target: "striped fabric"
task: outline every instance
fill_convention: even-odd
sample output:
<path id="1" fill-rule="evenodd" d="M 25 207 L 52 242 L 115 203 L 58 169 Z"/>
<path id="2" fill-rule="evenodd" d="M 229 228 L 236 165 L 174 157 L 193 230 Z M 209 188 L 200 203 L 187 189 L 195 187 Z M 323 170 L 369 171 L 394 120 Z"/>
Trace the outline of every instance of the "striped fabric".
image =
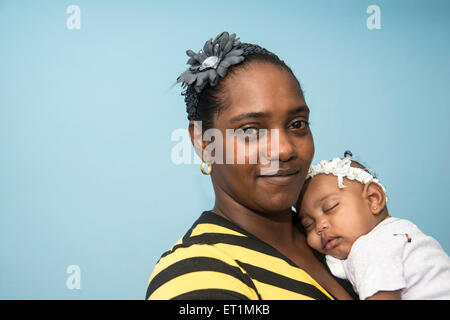
<path id="1" fill-rule="evenodd" d="M 158 300 L 177 299 L 244 299 L 257 300 L 266 299 L 270 300 L 281 299 L 285 300 L 296 299 L 334 299 L 316 281 L 277 250 L 223 218 L 210 211 L 205 211 L 186 234 L 168 251 L 163 254 L 152 272 L 147 289 L 146 298 Z"/>

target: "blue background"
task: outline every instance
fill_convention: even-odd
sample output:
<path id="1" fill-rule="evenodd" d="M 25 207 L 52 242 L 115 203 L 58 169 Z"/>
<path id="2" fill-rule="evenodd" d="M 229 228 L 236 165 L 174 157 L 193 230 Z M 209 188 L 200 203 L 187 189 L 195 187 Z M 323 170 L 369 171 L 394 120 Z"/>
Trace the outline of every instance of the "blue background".
<path id="1" fill-rule="evenodd" d="M 223 31 L 236 32 L 243 42 L 257 43 L 276 53 L 290 65 L 300 80 L 312 114 L 311 119 L 316 148 L 315 162 L 341 155 L 348 148 L 365 164 L 374 170 L 388 189 L 390 215 L 412 220 L 426 233 L 436 238 L 446 251 L 450 253 L 450 203 L 447 189 L 450 181 L 449 159 L 450 23 L 450 1 L 379 0 L 315 1 L 82 1 L 0 1 L 0 299 L 143 299 L 150 274 L 160 255 L 181 237 L 203 210 L 212 209 L 214 198 L 210 178 L 202 175 L 197 164 L 174 165 L 170 152 L 177 143 L 171 140 L 172 131 L 188 125 L 180 87 L 171 87 L 177 76 L 187 68 L 185 49 L 200 50 L 205 41 Z M 81 30 L 68 30 L 66 8 L 73 3 L 81 8 Z M 368 30 L 366 8 L 373 3 L 381 8 L 381 30 Z M 69 290 L 66 286 L 68 265 L 78 265 L 81 270 L 81 289 Z"/>

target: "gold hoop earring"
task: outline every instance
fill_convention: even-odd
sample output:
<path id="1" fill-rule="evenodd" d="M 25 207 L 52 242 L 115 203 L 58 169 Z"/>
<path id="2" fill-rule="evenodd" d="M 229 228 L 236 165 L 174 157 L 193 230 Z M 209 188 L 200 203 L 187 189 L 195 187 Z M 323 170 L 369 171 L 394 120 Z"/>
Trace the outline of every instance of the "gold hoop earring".
<path id="1" fill-rule="evenodd" d="M 204 175 L 209 175 L 212 171 L 212 164 L 207 164 L 209 163 L 202 162 L 200 167 L 201 171 Z M 207 170 L 205 170 L 205 166 L 207 165 L 208 166 Z"/>

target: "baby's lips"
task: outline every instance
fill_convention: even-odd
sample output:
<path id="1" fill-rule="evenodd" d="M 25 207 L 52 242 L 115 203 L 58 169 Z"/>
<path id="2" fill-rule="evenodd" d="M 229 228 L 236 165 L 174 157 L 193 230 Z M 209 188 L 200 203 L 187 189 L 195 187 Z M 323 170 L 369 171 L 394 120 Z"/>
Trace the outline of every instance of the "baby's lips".
<path id="1" fill-rule="evenodd" d="M 330 250 L 335 247 L 339 238 L 339 237 L 334 236 L 330 237 L 326 236 L 327 237 L 322 238 L 322 246 L 324 250 Z"/>

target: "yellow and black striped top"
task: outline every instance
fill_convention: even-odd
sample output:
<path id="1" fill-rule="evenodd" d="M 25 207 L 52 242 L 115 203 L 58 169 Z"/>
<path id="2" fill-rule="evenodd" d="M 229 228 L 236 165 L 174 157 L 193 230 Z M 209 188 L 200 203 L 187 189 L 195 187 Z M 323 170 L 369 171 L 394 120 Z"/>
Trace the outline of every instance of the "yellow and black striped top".
<path id="1" fill-rule="evenodd" d="M 333 299 L 333 297 L 310 276 L 277 250 L 229 221 L 210 211 L 205 211 L 182 238 L 168 251 L 163 254 L 157 263 L 151 275 L 147 290 L 146 298 L 159 300 L 176 299 L 248 299 L 252 300 L 299 299 Z"/>

